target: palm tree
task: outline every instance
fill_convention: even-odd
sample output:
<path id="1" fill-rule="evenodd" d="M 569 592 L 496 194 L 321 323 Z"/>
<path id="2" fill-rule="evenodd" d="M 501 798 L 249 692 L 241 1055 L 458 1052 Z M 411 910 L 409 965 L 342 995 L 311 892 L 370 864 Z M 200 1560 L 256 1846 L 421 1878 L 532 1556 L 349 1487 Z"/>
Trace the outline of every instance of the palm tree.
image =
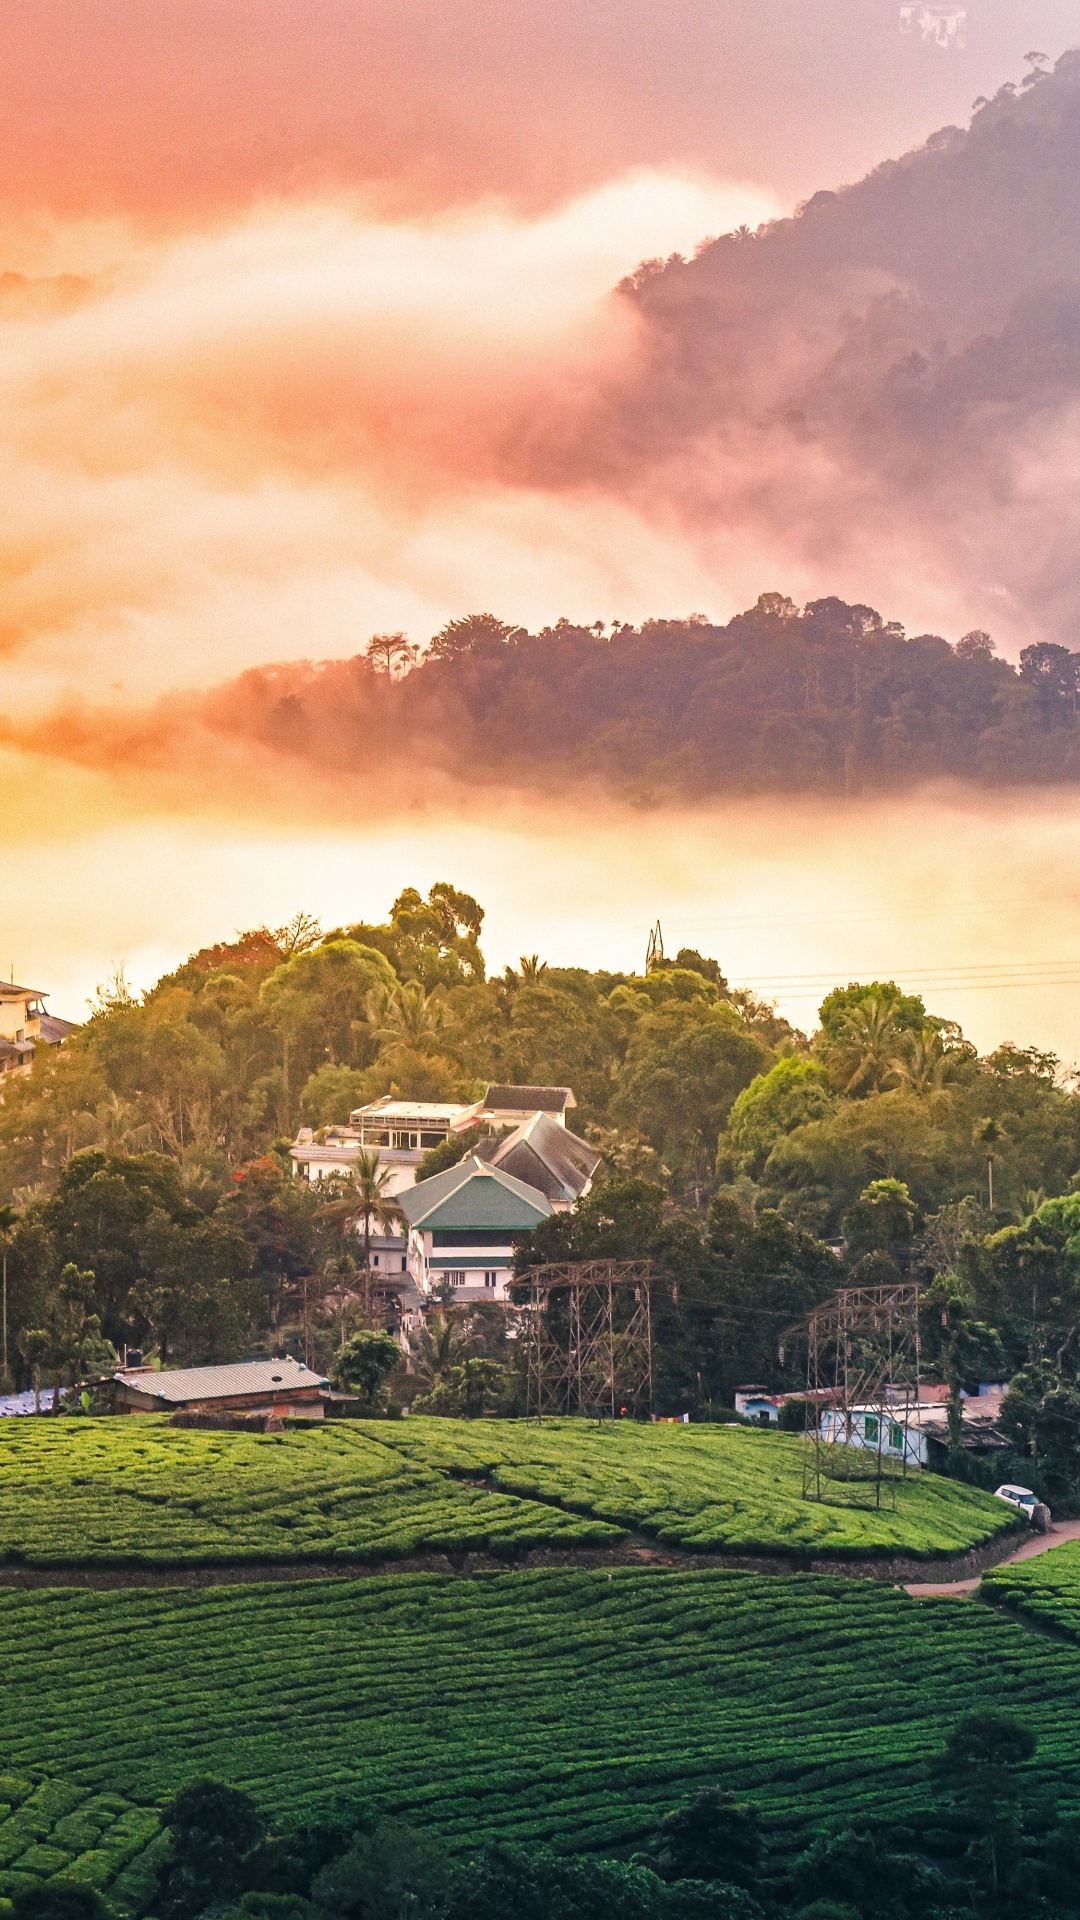
<path id="1" fill-rule="evenodd" d="M 439 1382 L 448 1379 L 454 1366 L 460 1363 L 469 1345 L 467 1330 L 459 1322 L 439 1313 L 431 1313 L 414 1349 L 416 1360 L 416 1376 L 424 1391 L 429 1392 Z"/>
<path id="2" fill-rule="evenodd" d="M 1047 1200 L 1048 1196 L 1044 1188 L 1040 1187 L 1036 1189 L 1027 1189 L 1015 1210 L 1021 1225 L 1025 1226 L 1029 1225 L 1033 1217 Z"/>
<path id="3" fill-rule="evenodd" d="M 918 1095 L 931 1095 L 943 1093 L 948 1081 L 954 1077 L 963 1056 L 959 1050 L 946 1048 L 938 1031 L 931 1027 L 924 1027 L 920 1033 L 906 1032 L 900 1038 L 901 1051 L 890 1063 L 891 1069 L 901 1083 Z"/>
<path id="4" fill-rule="evenodd" d="M 540 961 L 538 956 L 535 952 L 532 956 L 520 956 L 520 978 L 522 986 L 536 985 L 548 970 L 548 963 Z"/>
<path id="5" fill-rule="evenodd" d="M 836 1046 L 833 1050 L 835 1063 L 841 1078 L 841 1090 L 846 1094 L 880 1090 L 883 1084 L 894 1072 L 894 1059 L 900 1040 L 900 1031 L 896 1025 L 894 1003 L 890 1000 L 871 995 L 849 1011 L 840 1024 Z"/>
<path id="6" fill-rule="evenodd" d="M 377 1151 L 367 1152 L 361 1150 L 349 1179 L 351 1191 L 327 1203 L 319 1209 L 317 1217 L 339 1218 L 345 1228 L 361 1226 L 364 1251 L 364 1270 L 370 1272 L 372 1227 L 376 1224 L 386 1232 L 392 1231 L 403 1219 L 402 1209 L 392 1197 L 388 1185 L 391 1175 L 390 1170 L 382 1165 Z"/>
<path id="7" fill-rule="evenodd" d="M 992 1117 L 986 1117 L 976 1122 L 973 1132 L 973 1142 L 983 1147 L 986 1158 L 988 1174 L 989 1209 L 992 1214 L 994 1209 L 993 1186 L 993 1168 L 997 1148 L 1003 1143 L 1006 1137 L 1004 1130 L 998 1121 Z"/>
<path id="8" fill-rule="evenodd" d="M 400 985 L 379 999 L 371 998 L 368 1009 L 375 1036 L 384 1052 L 404 1047 L 420 1053 L 431 1052 L 437 1048 L 445 1019 L 445 1005 L 436 992 L 427 993 L 419 981 L 410 981 Z"/>
<path id="9" fill-rule="evenodd" d="M 108 1151 L 120 1153 L 142 1149 L 150 1145 L 153 1133 L 152 1124 L 139 1120 L 137 1107 L 110 1089 L 95 1110 L 99 1132 L 98 1143 Z"/>

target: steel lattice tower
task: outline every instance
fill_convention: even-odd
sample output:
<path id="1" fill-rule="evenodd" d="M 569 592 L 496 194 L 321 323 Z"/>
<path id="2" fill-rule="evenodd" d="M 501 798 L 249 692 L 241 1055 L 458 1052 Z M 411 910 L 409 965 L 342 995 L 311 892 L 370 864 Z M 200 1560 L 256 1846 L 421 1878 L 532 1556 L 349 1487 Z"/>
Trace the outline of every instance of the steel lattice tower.
<path id="1" fill-rule="evenodd" d="M 651 1272 L 645 1262 L 596 1260 L 547 1264 L 527 1271 L 522 1280 L 528 1291 L 523 1301 L 527 1364 L 527 1415 L 541 1420 L 545 1415 L 576 1414 L 615 1418 L 624 1407 L 638 1416 L 652 1410 Z"/>
<path id="2" fill-rule="evenodd" d="M 919 1403 L 920 1342 L 918 1312 L 919 1288 L 916 1282 L 899 1280 L 893 1285 L 842 1289 L 829 1302 L 815 1310 L 798 1331 L 807 1340 L 806 1439 L 803 1462 L 803 1497 L 824 1500 L 829 1482 L 845 1481 L 854 1488 L 865 1487 L 868 1502 L 880 1508 L 884 1494 L 895 1503 L 895 1480 L 907 1476 L 909 1416 Z M 876 1421 L 876 1447 L 852 1444 L 856 1409 L 866 1436 L 868 1418 Z M 903 1437 L 898 1460 L 886 1436 L 898 1425 Z M 823 1415 L 831 1415 L 828 1435 L 822 1432 Z"/>

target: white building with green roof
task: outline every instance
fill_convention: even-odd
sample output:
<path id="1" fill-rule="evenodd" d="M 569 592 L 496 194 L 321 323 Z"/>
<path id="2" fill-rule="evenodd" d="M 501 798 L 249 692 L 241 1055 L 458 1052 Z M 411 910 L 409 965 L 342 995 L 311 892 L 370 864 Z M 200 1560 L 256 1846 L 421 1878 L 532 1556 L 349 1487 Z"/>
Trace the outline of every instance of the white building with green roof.
<path id="1" fill-rule="evenodd" d="M 421 1293 L 429 1297 L 446 1284 L 454 1289 L 455 1299 L 506 1301 L 516 1244 L 554 1211 L 545 1193 L 471 1155 L 457 1165 L 401 1193 L 397 1198 L 408 1223 L 407 1265 Z"/>

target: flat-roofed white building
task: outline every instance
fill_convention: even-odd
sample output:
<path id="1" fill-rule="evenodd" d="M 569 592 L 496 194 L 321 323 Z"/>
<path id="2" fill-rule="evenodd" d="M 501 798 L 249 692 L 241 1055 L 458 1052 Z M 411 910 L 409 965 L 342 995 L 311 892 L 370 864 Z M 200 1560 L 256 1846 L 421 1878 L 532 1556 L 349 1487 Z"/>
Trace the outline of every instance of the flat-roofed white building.
<path id="1" fill-rule="evenodd" d="M 353 1111 L 348 1124 L 315 1129 L 302 1127 L 290 1152 L 296 1174 L 307 1181 L 320 1181 L 339 1173 L 348 1177 L 361 1151 L 378 1153 L 380 1164 L 389 1173 L 387 1191 L 395 1195 L 413 1186 L 424 1153 L 439 1145 L 479 1115 L 479 1104 L 408 1101 L 386 1096 Z"/>

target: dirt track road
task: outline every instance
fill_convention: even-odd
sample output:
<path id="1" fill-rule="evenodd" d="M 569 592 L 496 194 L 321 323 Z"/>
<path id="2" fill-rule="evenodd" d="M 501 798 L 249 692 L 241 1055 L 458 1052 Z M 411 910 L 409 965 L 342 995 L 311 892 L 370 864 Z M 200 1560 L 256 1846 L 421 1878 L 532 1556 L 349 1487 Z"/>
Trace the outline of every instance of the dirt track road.
<path id="1" fill-rule="evenodd" d="M 1052 1525 L 1050 1532 L 1044 1535 L 1034 1535 L 997 1565 L 1008 1565 L 1034 1557 L 1068 1541 L 1080 1539 L 1080 1520 L 1069 1520 Z M 977 1590 L 981 1583 L 982 1575 L 948 1583 L 920 1582 L 905 1583 L 905 1590 L 915 1598 L 970 1594 Z"/>

